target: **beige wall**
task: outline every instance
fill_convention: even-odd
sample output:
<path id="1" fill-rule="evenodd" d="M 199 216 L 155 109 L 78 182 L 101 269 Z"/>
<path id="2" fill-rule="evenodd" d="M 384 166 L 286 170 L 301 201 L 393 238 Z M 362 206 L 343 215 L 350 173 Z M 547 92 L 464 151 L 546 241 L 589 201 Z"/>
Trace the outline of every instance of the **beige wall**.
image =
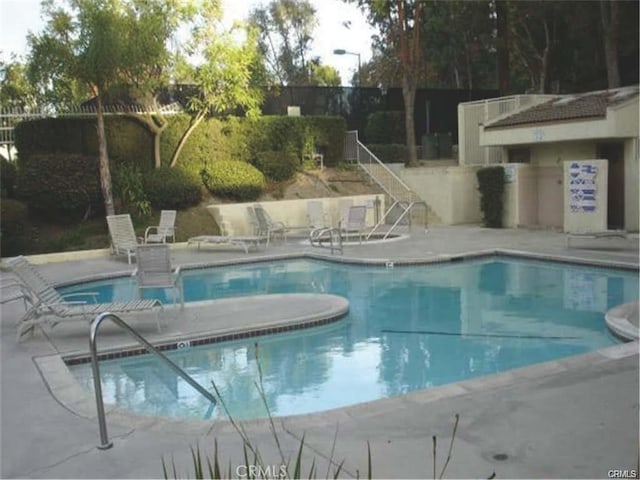
<path id="1" fill-rule="evenodd" d="M 358 195 L 357 196 L 275 201 L 259 202 L 265 209 L 273 220 L 283 222 L 290 227 L 300 227 L 300 233 L 304 234 L 309 224 L 307 214 L 307 201 L 312 200 L 322 201 L 324 211 L 332 225 L 336 225 L 341 218 L 344 201 L 351 201 L 353 205 L 366 205 L 370 207 L 367 213 L 367 225 L 372 227 L 375 223 L 375 215 L 373 207 L 373 202 L 377 197 L 380 201 L 380 214 L 384 213 L 385 204 L 384 195 Z M 211 205 L 207 207 L 220 227 L 223 235 L 252 235 L 253 233 L 247 214 L 247 207 L 253 205 L 258 202 L 249 202 L 245 203 Z"/>
<path id="2" fill-rule="evenodd" d="M 516 226 L 531 226 L 538 225 L 538 188 L 537 181 L 538 173 L 536 167 L 529 165 L 519 165 L 517 177 L 518 187 L 517 199 L 518 205 L 518 216 Z"/>
<path id="3" fill-rule="evenodd" d="M 479 205 L 479 193 L 477 187 L 476 172 L 481 166 L 435 167 L 414 167 L 407 169 L 401 164 L 392 164 L 388 166 L 419 196 L 428 204 L 433 214 L 430 218 L 430 223 L 448 225 L 481 222 L 482 218 Z"/>
<path id="4" fill-rule="evenodd" d="M 631 103 L 610 109 L 610 110 L 614 112 L 613 118 L 614 124 L 614 128 L 618 137 L 637 137 L 640 123 L 639 115 L 640 106 L 637 100 Z"/>
<path id="5" fill-rule="evenodd" d="M 504 223 L 507 227 L 530 226 L 538 226 L 556 228 L 563 228 L 564 220 L 563 208 L 564 198 L 563 166 L 566 161 L 589 159 L 594 158 L 596 150 L 596 143 L 592 141 L 582 142 L 559 142 L 551 144 L 538 144 L 530 146 L 530 164 L 515 164 L 517 169 L 516 182 L 507 186 L 505 197 L 505 210 Z"/>

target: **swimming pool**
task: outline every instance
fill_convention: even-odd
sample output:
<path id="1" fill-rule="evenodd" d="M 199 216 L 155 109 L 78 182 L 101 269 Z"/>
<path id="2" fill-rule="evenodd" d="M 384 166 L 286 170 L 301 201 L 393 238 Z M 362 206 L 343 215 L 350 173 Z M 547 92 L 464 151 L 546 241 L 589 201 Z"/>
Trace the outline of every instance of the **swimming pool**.
<path id="1" fill-rule="evenodd" d="M 582 353 L 618 343 L 605 327 L 604 312 L 613 306 L 638 299 L 638 272 L 509 258 L 491 257 L 460 262 L 386 268 L 301 259 L 236 265 L 183 272 L 186 302 L 254 294 L 304 292 L 331 293 L 346 296 L 350 302 L 350 314 L 339 322 L 319 328 L 173 351 L 168 355 L 200 383 L 209 387 L 214 380 L 235 419 L 261 418 L 267 414 L 255 384 L 259 376 L 254 343 L 258 342 L 265 397 L 273 416 L 310 413 L 346 406 Z M 104 401 L 141 414 L 201 418 L 224 416 L 218 407 L 212 413 L 206 400 L 149 354 L 101 362 Z M 101 301 L 127 300 L 136 296 L 134 280 L 122 278 L 67 288 L 63 291 L 99 291 Z M 80 383 L 88 390 L 93 390 L 90 364 L 69 367 Z M 150 292 L 169 302 L 168 291 Z"/>

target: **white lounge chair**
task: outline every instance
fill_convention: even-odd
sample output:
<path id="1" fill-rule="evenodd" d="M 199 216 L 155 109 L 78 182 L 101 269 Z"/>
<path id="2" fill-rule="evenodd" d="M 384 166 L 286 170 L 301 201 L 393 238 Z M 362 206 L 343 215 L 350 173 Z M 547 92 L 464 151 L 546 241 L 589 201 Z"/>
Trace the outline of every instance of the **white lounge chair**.
<path id="1" fill-rule="evenodd" d="M 254 236 L 235 236 L 213 235 L 203 235 L 189 238 L 187 242 L 189 245 L 196 244 L 199 250 L 202 244 L 223 245 L 228 245 L 239 246 L 244 249 L 245 253 L 248 253 L 250 248 L 254 247 L 259 250 L 260 244 L 263 240 L 266 242 L 266 237 Z"/>
<path id="2" fill-rule="evenodd" d="M 61 295 L 23 255 L 6 260 L 6 264 L 20 281 L 22 285 L 28 307 L 26 313 L 19 322 L 17 335 L 18 341 L 26 333 L 34 330 L 36 326 L 46 323 L 53 327 L 59 322 L 51 319 L 53 317 L 62 320 L 70 318 L 81 318 L 88 322 L 97 315 L 104 312 L 119 313 L 129 313 L 146 311 L 157 308 L 156 321 L 159 329 L 159 312 L 163 307 L 161 302 L 157 299 L 107 303 L 96 303 L 97 293 L 81 293 Z M 85 301 L 69 299 L 85 297 Z M 92 298 L 93 302 L 86 301 L 87 298 Z"/>
<path id="3" fill-rule="evenodd" d="M 628 232 L 621 230 L 606 230 L 602 231 L 582 231 L 566 232 L 566 247 L 569 248 L 571 247 L 570 240 L 582 238 L 583 239 L 621 238 L 624 239 L 630 238 Z"/>
<path id="4" fill-rule="evenodd" d="M 324 211 L 323 202 L 318 200 L 308 200 L 307 203 L 307 216 L 309 229 L 312 230 L 320 228 L 326 228 L 330 226 L 330 222 L 327 215 Z"/>
<path id="5" fill-rule="evenodd" d="M 353 205 L 353 198 L 339 198 L 338 211 L 339 216 L 336 222 L 341 224 L 343 227 L 347 222 L 349 210 Z"/>
<path id="6" fill-rule="evenodd" d="M 171 237 L 173 243 L 175 240 L 175 221 L 177 212 L 174 210 L 162 210 L 158 226 L 150 226 L 145 230 L 144 243 L 166 243 L 168 238 Z"/>
<path id="7" fill-rule="evenodd" d="M 266 237 L 266 246 L 268 247 L 272 236 L 276 235 L 280 235 L 284 242 L 286 243 L 286 236 L 288 229 L 284 223 L 279 221 L 273 221 L 264 208 L 258 204 L 253 205 L 253 211 L 255 215 L 255 220 L 257 224 L 256 236 Z"/>
<path id="8" fill-rule="evenodd" d="M 362 242 L 362 237 L 366 229 L 366 222 L 367 206 L 351 206 L 348 211 L 347 217 L 345 223 L 341 225 L 341 228 L 346 237 L 350 235 L 357 235 L 361 244 Z"/>
<path id="9" fill-rule="evenodd" d="M 118 255 L 123 254 L 127 254 L 128 263 L 131 264 L 131 259 L 135 254 L 137 247 L 143 243 L 143 239 L 136 236 L 131 219 L 130 214 L 122 214 L 118 215 L 106 216 L 111 240 L 111 247 L 114 254 Z"/>
<path id="10" fill-rule="evenodd" d="M 179 265 L 174 270 L 171 264 L 170 249 L 167 244 L 151 244 L 139 246 L 137 250 L 137 266 L 132 275 L 137 281 L 139 296 L 142 300 L 142 293 L 143 289 L 166 288 L 172 289 L 174 304 L 179 296 L 180 300 L 180 307 L 184 310 L 184 297 L 182 279 Z"/>

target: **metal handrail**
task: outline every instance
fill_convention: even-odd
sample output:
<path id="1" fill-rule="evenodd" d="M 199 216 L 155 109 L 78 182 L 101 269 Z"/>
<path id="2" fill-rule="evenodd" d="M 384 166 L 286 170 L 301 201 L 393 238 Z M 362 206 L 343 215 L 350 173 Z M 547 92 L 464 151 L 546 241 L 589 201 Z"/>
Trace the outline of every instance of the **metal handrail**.
<path id="1" fill-rule="evenodd" d="M 150 352 L 154 354 L 163 361 L 176 373 L 206 398 L 211 401 L 214 406 L 217 402 L 214 396 L 198 383 L 183 370 L 120 318 L 116 315 L 109 312 L 105 312 L 95 317 L 90 326 L 90 344 L 91 360 L 98 418 L 100 433 L 100 438 L 101 444 L 97 447 L 100 449 L 107 449 L 112 447 L 113 443 L 108 438 L 100 378 L 96 344 L 98 330 L 103 320 L 109 318 L 118 326 L 122 328 Z"/>
<path id="2" fill-rule="evenodd" d="M 338 227 L 322 227 L 312 230 L 309 234 L 309 241 L 312 246 L 330 249 L 332 255 L 335 249 L 342 254 L 343 252 L 343 243 L 341 222 L 338 222 Z M 322 244 L 323 240 L 327 240 L 328 237 L 329 243 L 329 247 L 326 247 Z M 334 245 L 334 238 L 337 238 L 337 245 Z"/>
<path id="3" fill-rule="evenodd" d="M 402 213 L 392 226 L 385 234 L 383 239 L 387 239 L 392 232 L 409 213 L 412 208 L 417 205 L 425 206 L 425 228 L 427 224 L 428 210 L 427 204 L 401 179 L 369 149 L 358 140 L 358 131 L 348 131 L 345 143 L 345 156 L 347 160 L 355 161 L 359 167 L 367 173 L 371 179 L 377 183 L 394 202 L 387 210 L 379 221 L 367 235 L 367 240 L 383 225 L 387 217 L 396 206 L 400 206 Z M 383 175 L 387 177 L 387 182 L 373 171 L 374 166 L 380 169 Z M 361 158 L 361 150 L 368 158 L 368 162 L 365 163 Z M 368 163 L 368 168 L 364 165 Z"/>

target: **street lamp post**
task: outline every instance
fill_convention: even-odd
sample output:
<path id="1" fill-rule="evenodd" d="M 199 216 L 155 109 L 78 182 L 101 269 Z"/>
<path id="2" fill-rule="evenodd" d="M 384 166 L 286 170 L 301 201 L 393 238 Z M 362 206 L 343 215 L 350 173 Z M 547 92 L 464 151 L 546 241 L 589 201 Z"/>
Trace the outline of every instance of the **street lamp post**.
<path id="1" fill-rule="evenodd" d="M 334 49 L 333 52 L 336 55 L 353 55 L 357 56 L 358 60 L 358 86 L 361 86 L 361 58 L 359 53 L 355 52 L 351 52 L 344 49 Z"/>

